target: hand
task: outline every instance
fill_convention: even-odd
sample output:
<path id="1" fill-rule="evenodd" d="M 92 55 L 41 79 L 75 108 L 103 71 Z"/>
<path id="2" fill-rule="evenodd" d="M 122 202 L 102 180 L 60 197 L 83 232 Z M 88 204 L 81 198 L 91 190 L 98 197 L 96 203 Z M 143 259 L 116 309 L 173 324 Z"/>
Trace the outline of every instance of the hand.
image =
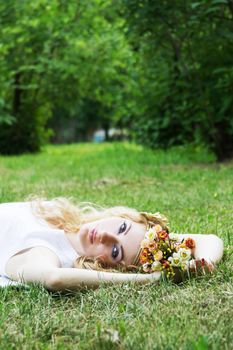
<path id="1" fill-rule="evenodd" d="M 215 267 L 214 263 L 210 260 L 202 258 L 200 259 L 196 259 L 191 261 L 190 264 L 190 270 L 196 272 L 196 273 L 200 272 L 204 274 L 206 274 L 206 272 L 212 273 L 214 271 Z"/>

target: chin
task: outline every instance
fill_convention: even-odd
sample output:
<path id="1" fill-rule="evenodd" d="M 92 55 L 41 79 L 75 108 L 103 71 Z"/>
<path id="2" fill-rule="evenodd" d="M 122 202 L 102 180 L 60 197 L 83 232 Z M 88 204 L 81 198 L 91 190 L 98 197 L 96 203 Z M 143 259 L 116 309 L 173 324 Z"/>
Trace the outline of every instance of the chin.
<path id="1" fill-rule="evenodd" d="M 88 232 L 89 234 L 89 229 L 87 227 L 83 226 L 81 226 L 80 231 L 79 230 L 78 234 L 81 240 L 86 239 L 88 239 L 89 242 Z"/>

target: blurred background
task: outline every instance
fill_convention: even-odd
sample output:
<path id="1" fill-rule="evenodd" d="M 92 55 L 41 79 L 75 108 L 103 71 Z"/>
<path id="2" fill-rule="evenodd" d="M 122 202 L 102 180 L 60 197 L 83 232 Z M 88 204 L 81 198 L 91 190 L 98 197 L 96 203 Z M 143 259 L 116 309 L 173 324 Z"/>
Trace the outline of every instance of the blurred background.
<path id="1" fill-rule="evenodd" d="M 0 2 L 0 154 L 19 154 L 27 152 L 38 152 L 45 143 L 69 143 L 89 141 L 98 142 L 113 140 L 130 140 L 154 148 L 168 148 L 175 145 L 190 144 L 204 145 L 216 154 L 218 160 L 223 160 L 233 155 L 233 0 L 170 1 L 130 0 L 75 0 L 9 0 Z"/>

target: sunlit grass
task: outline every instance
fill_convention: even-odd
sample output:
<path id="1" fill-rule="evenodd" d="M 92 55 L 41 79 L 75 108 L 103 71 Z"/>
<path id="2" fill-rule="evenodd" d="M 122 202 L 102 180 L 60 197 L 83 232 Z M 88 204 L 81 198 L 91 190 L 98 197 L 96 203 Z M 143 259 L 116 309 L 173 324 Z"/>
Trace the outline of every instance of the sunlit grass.
<path id="1" fill-rule="evenodd" d="M 60 196 L 70 197 L 77 201 L 90 201 L 105 206 L 121 204 L 148 211 L 160 211 L 168 216 L 171 229 L 178 232 L 207 233 L 215 233 L 224 239 L 226 250 L 225 258 L 213 275 L 202 276 L 177 286 L 167 283 L 145 286 L 126 285 L 121 287 L 115 286 L 80 292 L 71 296 L 54 295 L 36 286 L 26 290 L 0 290 L 0 349 L 22 348 L 27 349 L 196 349 L 229 349 L 233 347 L 232 330 L 232 302 L 233 298 L 232 277 L 232 242 L 233 162 L 217 164 L 213 156 L 200 147 L 180 147 L 167 151 L 152 151 L 136 145 L 127 143 L 117 144 L 86 144 L 62 146 L 47 146 L 41 154 L 16 157 L 0 157 L 0 202 L 21 201 L 33 195 L 49 198 Z"/>

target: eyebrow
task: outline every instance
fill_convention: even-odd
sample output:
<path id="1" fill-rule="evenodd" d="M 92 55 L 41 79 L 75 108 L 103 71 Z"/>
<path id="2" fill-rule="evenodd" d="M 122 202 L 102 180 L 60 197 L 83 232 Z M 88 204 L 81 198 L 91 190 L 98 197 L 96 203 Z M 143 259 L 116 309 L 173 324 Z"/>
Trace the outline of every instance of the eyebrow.
<path id="1" fill-rule="evenodd" d="M 122 245 L 121 246 L 121 256 L 122 254 L 120 262 L 121 261 L 123 261 L 124 255 L 124 253 Z"/>
<path id="2" fill-rule="evenodd" d="M 125 235 L 128 233 L 132 226 L 132 225 L 133 224 L 129 223 L 128 227 L 124 234 Z"/>
<path id="3" fill-rule="evenodd" d="M 133 225 L 129 222 L 127 230 L 123 233 L 125 235 L 129 232 L 132 226 Z M 122 245 L 120 246 L 121 248 L 121 252 L 122 256 L 120 261 L 123 261 L 124 257 L 124 250 Z"/>

